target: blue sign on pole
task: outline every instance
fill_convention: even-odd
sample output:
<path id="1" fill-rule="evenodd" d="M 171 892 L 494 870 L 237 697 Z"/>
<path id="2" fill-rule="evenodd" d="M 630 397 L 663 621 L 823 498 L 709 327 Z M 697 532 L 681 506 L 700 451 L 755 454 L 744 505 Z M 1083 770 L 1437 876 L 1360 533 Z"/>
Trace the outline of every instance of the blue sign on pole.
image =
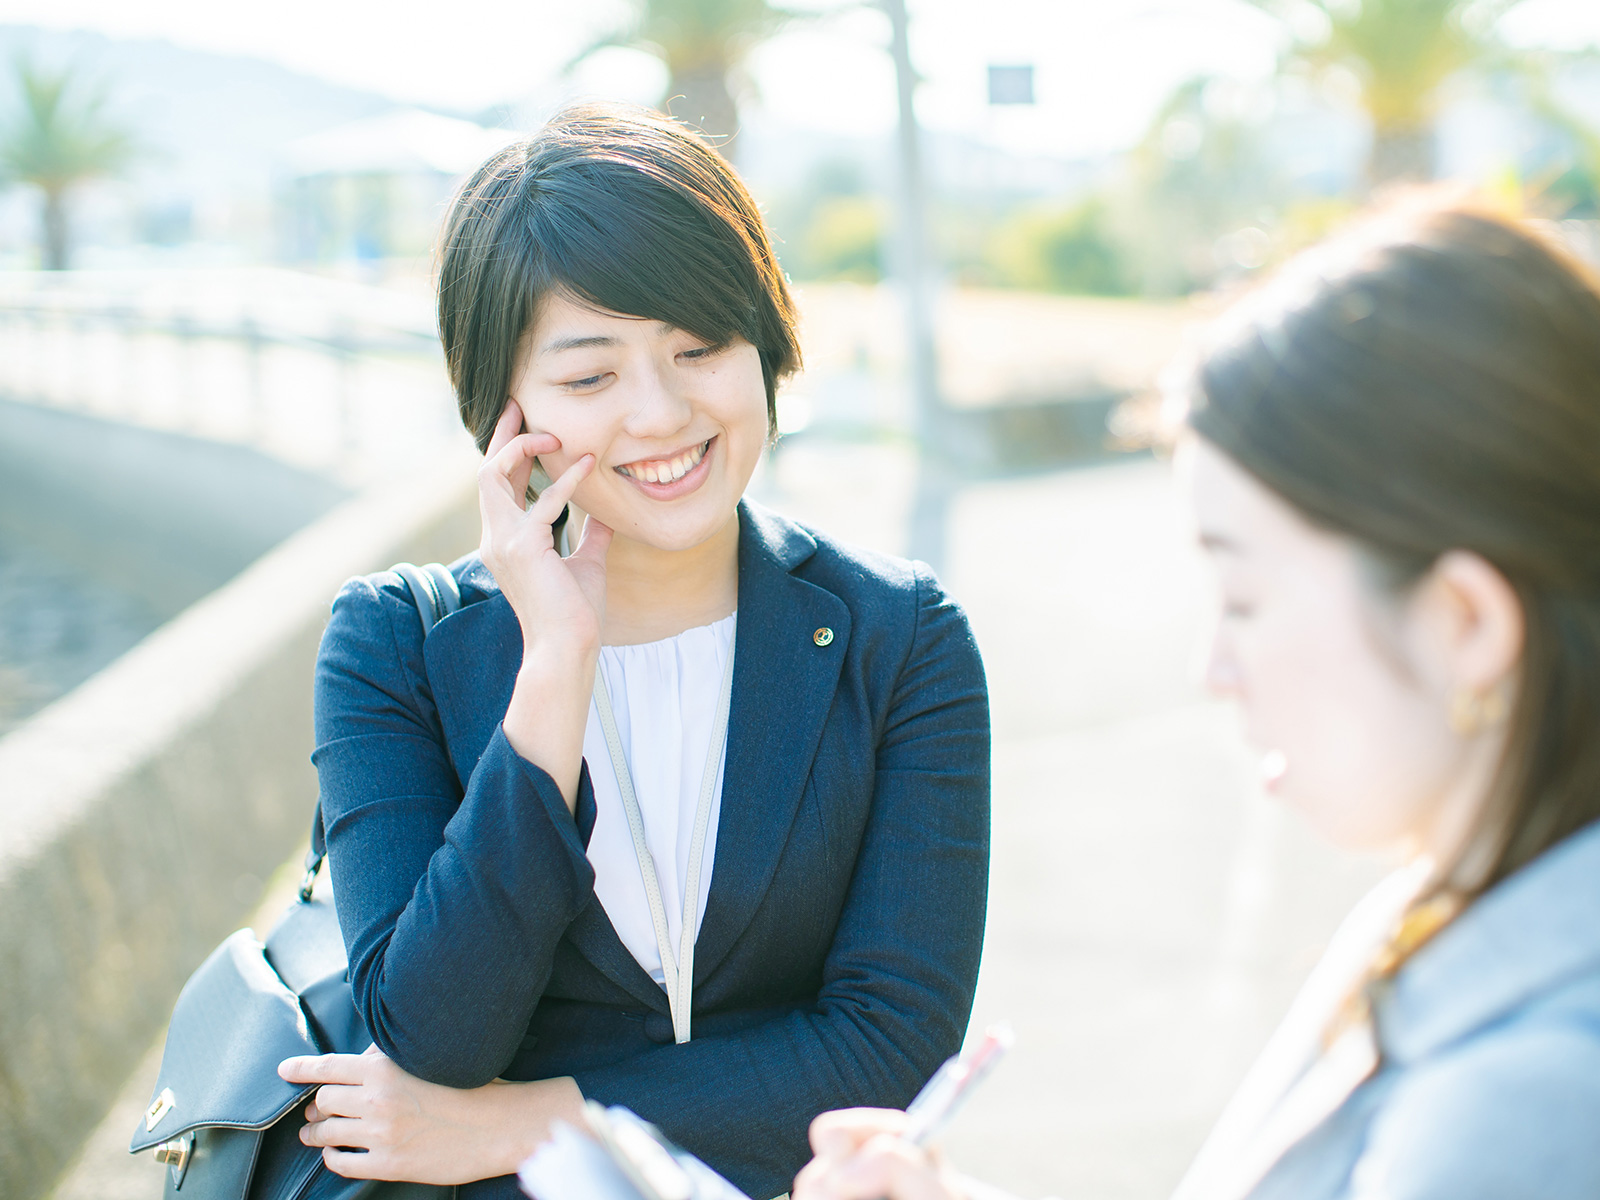
<path id="1" fill-rule="evenodd" d="M 1034 68 L 1032 64 L 1022 65 L 992 65 L 988 67 L 988 100 L 990 105 L 1031 105 L 1035 103 L 1034 88 Z"/>

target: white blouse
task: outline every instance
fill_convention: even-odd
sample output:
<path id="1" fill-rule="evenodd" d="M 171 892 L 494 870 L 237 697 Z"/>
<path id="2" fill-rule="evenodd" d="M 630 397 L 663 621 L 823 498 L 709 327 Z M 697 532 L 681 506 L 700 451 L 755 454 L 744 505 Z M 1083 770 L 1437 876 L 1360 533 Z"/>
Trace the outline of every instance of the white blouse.
<path id="1" fill-rule="evenodd" d="M 601 647 L 597 669 L 603 673 L 658 879 L 672 948 L 680 945 L 684 896 L 696 814 L 725 664 L 733 649 L 737 613 L 656 643 Z M 591 701 L 583 744 L 598 811 L 586 854 L 595 872 L 594 890 L 626 949 L 659 984 L 665 980 L 649 905 L 617 781 L 595 702 Z M 726 745 L 716 778 L 696 902 L 696 938 L 709 893 L 719 820 Z"/>

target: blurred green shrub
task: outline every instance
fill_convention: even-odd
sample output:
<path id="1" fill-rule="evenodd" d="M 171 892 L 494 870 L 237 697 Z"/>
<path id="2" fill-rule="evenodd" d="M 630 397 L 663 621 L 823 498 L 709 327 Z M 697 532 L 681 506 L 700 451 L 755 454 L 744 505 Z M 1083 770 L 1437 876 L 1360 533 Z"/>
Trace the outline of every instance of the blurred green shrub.
<path id="1" fill-rule="evenodd" d="M 1071 205 L 1021 208 L 1001 220 L 990 239 L 988 257 L 995 281 L 1003 286 L 1066 293 L 1113 296 L 1130 293 L 1130 272 L 1109 221 L 1106 205 L 1099 198 L 1094 198 Z"/>
<path id="2" fill-rule="evenodd" d="M 817 200 L 801 233 L 792 271 L 813 279 L 836 279 L 867 283 L 878 282 L 883 276 L 883 244 L 886 222 L 882 202 L 868 194 L 825 196 Z"/>

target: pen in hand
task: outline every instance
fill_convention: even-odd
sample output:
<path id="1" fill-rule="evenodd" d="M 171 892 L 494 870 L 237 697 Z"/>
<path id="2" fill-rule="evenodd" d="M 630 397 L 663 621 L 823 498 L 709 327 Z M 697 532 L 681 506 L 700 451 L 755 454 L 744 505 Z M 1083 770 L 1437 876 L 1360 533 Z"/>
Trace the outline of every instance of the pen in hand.
<path id="1" fill-rule="evenodd" d="M 924 1145 L 943 1129 L 969 1094 L 990 1072 L 1014 1042 L 1014 1034 L 1008 1023 L 1001 1022 L 989 1027 L 982 1038 L 962 1053 L 947 1060 L 932 1077 L 906 1109 L 909 1122 L 901 1137 L 917 1145 Z"/>

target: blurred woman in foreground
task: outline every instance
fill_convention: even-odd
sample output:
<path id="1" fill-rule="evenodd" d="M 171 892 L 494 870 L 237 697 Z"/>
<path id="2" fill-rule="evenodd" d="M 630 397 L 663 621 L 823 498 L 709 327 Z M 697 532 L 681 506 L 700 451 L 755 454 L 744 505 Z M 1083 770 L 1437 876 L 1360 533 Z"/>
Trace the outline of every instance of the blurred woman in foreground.
<path id="1" fill-rule="evenodd" d="M 1353 912 L 1179 1188 L 1180 1200 L 1594 1198 L 1600 1193 L 1600 289 L 1581 267 L 1519 225 L 1469 210 L 1430 208 L 1393 213 L 1301 259 L 1223 322 L 1191 380 L 1179 462 L 1223 601 L 1206 668 L 1209 687 L 1237 701 L 1272 790 L 1340 846 L 1397 854 L 1407 864 Z M 795 1200 L 924 1200 L 969 1190 L 947 1166 L 894 1136 L 901 1114 L 858 1109 L 822 1115 L 811 1128 L 816 1158 L 797 1179 Z"/>

